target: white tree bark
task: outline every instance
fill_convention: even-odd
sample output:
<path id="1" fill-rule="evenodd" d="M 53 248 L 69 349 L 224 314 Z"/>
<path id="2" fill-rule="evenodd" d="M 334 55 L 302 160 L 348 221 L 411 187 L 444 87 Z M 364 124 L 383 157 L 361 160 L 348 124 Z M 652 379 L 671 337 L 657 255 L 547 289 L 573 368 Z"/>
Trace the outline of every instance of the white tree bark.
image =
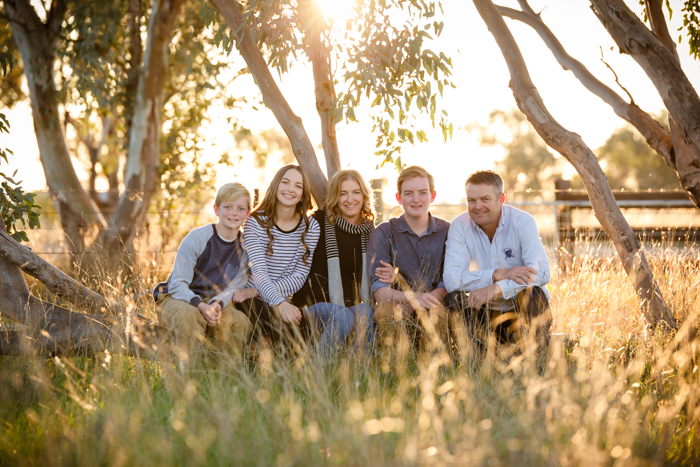
<path id="1" fill-rule="evenodd" d="M 525 62 L 513 37 L 497 7 L 489 0 L 473 0 L 479 13 L 494 37 L 506 61 L 511 77 L 511 87 L 518 106 L 547 144 L 565 157 L 575 168 L 581 177 L 589 195 L 594 212 L 602 227 L 612 240 L 626 272 L 632 281 L 636 293 L 643 301 L 642 309 L 645 317 L 651 324 L 662 324 L 675 329 L 676 323 L 667 306 L 655 281 L 639 241 L 619 209 L 606 178 L 595 156 L 578 135 L 567 130 L 558 123 L 549 112 L 532 82 Z"/>
<path id="2" fill-rule="evenodd" d="M 153 6 L 149 22 L 147 43 L 137 89 L 136 99 L 131 126 L 124 182 L 125 190 L 120 198 L 111 228 L 103 232 L 100 239 L 103 247 L 109 251 L 118 250 L 120 245 L 130 245 L 137 228 L 141 225 L 157 183 L 161 128 L 161 116 L 164 103 L 164 93 L 167 80 L 169 57 L 169 45 L 172 39 L 175 21 L 185 0 L 155 0 Z"/>
<path id="3" fill-rule="evenodd" d="M 70 228 L 78 230 L 93 224 L 105 229 L 106 223 L 98 208 L 80 183 L 72 164 L 54 96 L 56 92 L 54 81 L 55 44 L 58 37 L 66 8 L 65 1 L 54 1 L 48 16 L 46 24 L 41 21 L 29 0 L 9 0 L 4 2 L 14 37 L 21 56 L 28 86 L 34 126 L 42 164 L 46 180 L 52 193 L 58 197 L 63 221 L 72 224 Z M 77 242 L 75 237 L 70 241 Z"/>
<path id="4" fill-rule="evenodd" d="M 645 72 L 657 89 L 670 115 L 669 123 L 674 149 L 672 156 L 683 187 L 688 192 L 696 205 L 700 207 L 700 98 L 682 69 L 673 44 L 664 21 L 660 3 L 656 0 L 652 2 L 648 10 L 653 27 L 659 38 L 647 28 L 627 6 L 623 0 L 591 0 L 593 9 L 605 28 L 623 52 L 632 56 Z"/>
<path id="5" fill-rule="evenodd" d="M 261 52 L 251 39 L 251 30 L 243 24 L 243 18 L 235 0 L 210 0 L 223 16 L 231 31 L 239 31 L 237 38 L 237 48 L 246 62 L 251 73 L 262 94 L 265 104 L 269 107 L 282 127 L 292 145 L 293 153 L 299 164 L 305 171 L 310 181 L 312 194 L 318 205 L 322 205 L 326 195 L 328 182 L 321 169 L 312 144 L 304 128 L 302 120 L 292 110 L 273 78 Z"/>

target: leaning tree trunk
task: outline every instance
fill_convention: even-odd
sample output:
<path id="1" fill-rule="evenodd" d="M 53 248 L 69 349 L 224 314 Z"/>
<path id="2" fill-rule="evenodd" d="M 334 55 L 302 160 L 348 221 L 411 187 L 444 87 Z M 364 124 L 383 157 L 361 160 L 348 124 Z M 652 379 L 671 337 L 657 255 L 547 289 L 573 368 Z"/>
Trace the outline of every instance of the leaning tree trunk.
<path id="1" fill-rule="evenodd" d="M 606 178 L 595 156 L 578 135 L 567 130 L 558 123 L 549 112 L 532 82 L 526 65 L 519 48 L 498 9 L 490 0 L 473 0 L 477 9 L 496 41 L 507 63 L 511 77 L 511 87 L 518 106 L 546 143 L 565 157 L 575 168 L 581 177 L 588 192 L 594 212 L 602 227 L 612 240 L 626 272 L 632 281 L 637 295 L 642 299 L 644 316 L 652 324 L 662 323 L 669 327 L 676 327 L 676 323 L 667 306 L 655 281 L 639 241 L 619 209 Z"/>
<path id="2" fill-rule="evenodd" d="M 608 86 L 599 80 L 579 61 L 570 55 L 558 39 L 541 18 L 541 14 L 536 13 L 530 6 L 527 0 L 519 0 L 522 11 L 500 6 L 498 8 L 502 15 L 524 23 L 533 28 L 550 50 L 563 69 L 571 71 L 583 86 L 610 106 L 617 115 L 631 124 L 644 136 L 649 146 L 662 156 L 667 165 L 676 171 L 679 181 L 683 178 L 682 172 L 678 171 L 673 151 L 673 144 L 671 134 L 667 131 L 650 115 L 637 106 L 630 95 L 631 103 L 627 102 Z M 694 199 L 697 204 L 700 200 Z"/>
<path id="3" fill-rule="evenodd" d="M 249 27 L 243 24 L 244 20 L 242 14 L 234 0 L 211 0 L 211 2 L 223 16 L 231 31 L 238 31 L 236 44 L 239 51 L 246 62 L 251 73 L 263 97 L 265 103 L 272 111 L 291 143 L 294 155 L 300 165 L 306 173 L 310 181 L 312 194 L 318 204 L 322 206 L 326 195 L 328 182 L 320 167 L 312 144 L 304 128 L 301 118 L 295 115 L 273 78 L 261 51 L 251 39 L 251 31 Z"/>
<path id="4" fill-rule="evenodd" d="M 630 55 L 640 65 L 657 89 L 670 115 L 669 122 L 674 151 L 675 166 L 680 176 L 681 184 L 690 195 L 696 206 L 700 207 L 700 98 L 682 69 L 672 41 L 663 19 L 660 2 L 650 2 L 649 15 L 657 36 L 644 25 L 622 0 L 591 0 L 594 11 L 603 25 L 622 51 Z"/>
<path id="5" fill-rule="evenodd" d="M 175 22 L 184 0 L 155 0 L 149 22 L 148 37 L 143 64 L 137 88 L 132 121 L 129 134 L 129 144 L 124 181 L 125 189 L 119 200 L 110 228 L 101 233 L 97 246 L 105 252 L 110 264 L 116 264 L 115 257 L 119 257 L 122 251 L 132 244 L 136 231 L 143 221 L 153 193 L 157 187 L 161 126 L 161 114 L 163 109 L 168 71 L 169 45 L 171 41 Z"/>
<path id="6" fill-rule="evenodd" d="M 129 313 L 123 305 L 113 303 L 79 284 L 14 240 L 6 233 L 4 224 L 0 218 L 0 315 L 21 325 L 21 329 L 0 333 L 0 355 L 73 355 L 77 353 L 94 353 L 105 350 L 120 353 L 137 353 L 152 355 L 159 345 L 165 344 L 168 334 L 165 329 L 146 320 L 138 313 Z M 30 293 L 20 268 L 37 278 L 58 296 L 85 309 L 100 313 L 92 314 L 77 313 L 35 297 Z"/>
<path id="7" fill-rule="evenodd" d="M 91 225 L 96 225 L 100 228 L 106 228 L 106 223 L 97 206 L 83 188 L 73 167 L 65 139 L 55 98 L 56 90 L 54 80 L 55 45 L 60 33 L 61 26 L 66 8 L 65 2 L 56 1 L 49 12 L 46 24 L 41 21 L 28 0 L 6 0 L 5 5 L 12 31 L 23 62 L 29 91 L 34 127 L 46 180 L 52 196 L 56 197 L 63 227 L 73 253 L 79 253 L 83 244 L 82 234 L 85 228 Z"/>

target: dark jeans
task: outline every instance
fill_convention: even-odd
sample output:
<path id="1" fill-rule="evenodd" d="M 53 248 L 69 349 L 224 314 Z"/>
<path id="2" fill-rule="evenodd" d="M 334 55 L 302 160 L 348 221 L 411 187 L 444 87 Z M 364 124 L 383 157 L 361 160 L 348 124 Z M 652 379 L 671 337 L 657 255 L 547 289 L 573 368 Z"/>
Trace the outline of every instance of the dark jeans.
<path id="1" fill-rule="evenodd" d="M 282 320 L 277 307 L 271 306 L 259 298 L 253 298 L 242 303 L 240 308 L 249 318 L 253 326 L 253 339 L 259 340 L 262 337 L 269 339 L 274 348 L 285 346 L 298 344 L 295 336 L 300 335 L 303 337 L 308 336 L 310 331 L 308 319 L 303 312 L 300 324 L 298 325 L 287 323 Z"/>
<path id="2" fill-rule="evenodd" d="M 521 291 L 513 300 L 513 310 L 506 312 L 490 309 L 486 304 L 479 309 L 469 307 L 467 303 L 468 293 L 458 291 L 448 294 L 445 299 L 446 305 L 450 311 L 457 311 L 464 317 L 467 333 L 475 346 L 478 354 L 483 355 L 486 350 L 489 334 L 493 334 L 499 344 L 515 343 L 521 338 L 525 328 L 535 326 L 535 338 L 538 345 L 538 359 L 547 355 L 549 349 L 551 317 L 548 299 L 540 287 L 532 287 Z"/>

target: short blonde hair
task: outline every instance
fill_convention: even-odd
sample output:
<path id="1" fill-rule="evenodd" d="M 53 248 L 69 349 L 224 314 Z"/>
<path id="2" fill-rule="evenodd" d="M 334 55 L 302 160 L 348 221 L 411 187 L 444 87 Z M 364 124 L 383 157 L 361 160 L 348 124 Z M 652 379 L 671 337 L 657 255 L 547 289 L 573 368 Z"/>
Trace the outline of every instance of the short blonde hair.
<path id="1" fill-rule="evenodd" d="M 238 182 L 232 182 L 224 185 L 218 190 L 215 200 L 215 204 L 218 209 L 223 202 L 231 202 L 241 197 L 246 197 L 248 202 L 248 210 L 251 210 L 252 200 L 249 190 L 245 186 Z"/>
<path id="2" fill-rule="evenodd" d="M 360 187 L 363 195 L 363 204 L 361 212 L 362 220 L 366 222 L 374 222 L 376 215 L 374 208 L 374 196 L 369 186 L 362 176 L 358 171 L 351 169 L 337 171 L 329 182 L 329 187 L 324 204 L 324 209 L 331 225 L 335 225 L 337 217 L 342 215 L 339 207 L 340 187 L 343 181 L 350 179 L 356 181 Z"/>
<path id="3" fill-rule="evenodd" d="M 428 171 L 423 168 L 419 166 L 411 166 L 402 170 L 397 180 L 397 191 L 401 193 L 402 184 L 407 180 L 417 177 L 427 178 L 429 183 L 430 193 L 434 192 L 434 178 Z"/>

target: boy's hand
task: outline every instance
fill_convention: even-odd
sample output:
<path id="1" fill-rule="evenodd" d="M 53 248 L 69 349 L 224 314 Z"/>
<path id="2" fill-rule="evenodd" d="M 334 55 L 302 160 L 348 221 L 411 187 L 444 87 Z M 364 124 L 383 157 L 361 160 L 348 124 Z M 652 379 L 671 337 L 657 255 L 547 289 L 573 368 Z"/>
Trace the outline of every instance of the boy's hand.
<path id="1" fill-rule="evenodd" d="M 219 303 L 217 303 L 210 305 L 204 302 L 200 302 L 197 308 L 200 312 L 207 323 L 208 326 L 216 326 L 221 315 L 221 307 Z"/>
<path id="2" fill-rule="evenodd" d="M 240 289 L 235 291 L 232 297 L 232 301 L 235 303 L 239 303 L 243 302 L 247 300 L 258 296 L 258 292 L 253 288 L 246 288 Z"/>
<path id="3" fill-rule="evenodd" d="M 398 275 L 398 268 L 395 268 L 390 264 L 380 260 L 381 267 L 375 268 L 375 274 L 379 281 L 383 283 L 392 284 L 396 282 Z"/>
<path id="4" fill-rule="evenodd" d="M 295 306 L 287 302 L 282 302 L 278 307 L 281 316 L 283 320 L 287 323 L 293 323 L 297 325 L 300 325 L 302 315 L 300 310 Z"/>

